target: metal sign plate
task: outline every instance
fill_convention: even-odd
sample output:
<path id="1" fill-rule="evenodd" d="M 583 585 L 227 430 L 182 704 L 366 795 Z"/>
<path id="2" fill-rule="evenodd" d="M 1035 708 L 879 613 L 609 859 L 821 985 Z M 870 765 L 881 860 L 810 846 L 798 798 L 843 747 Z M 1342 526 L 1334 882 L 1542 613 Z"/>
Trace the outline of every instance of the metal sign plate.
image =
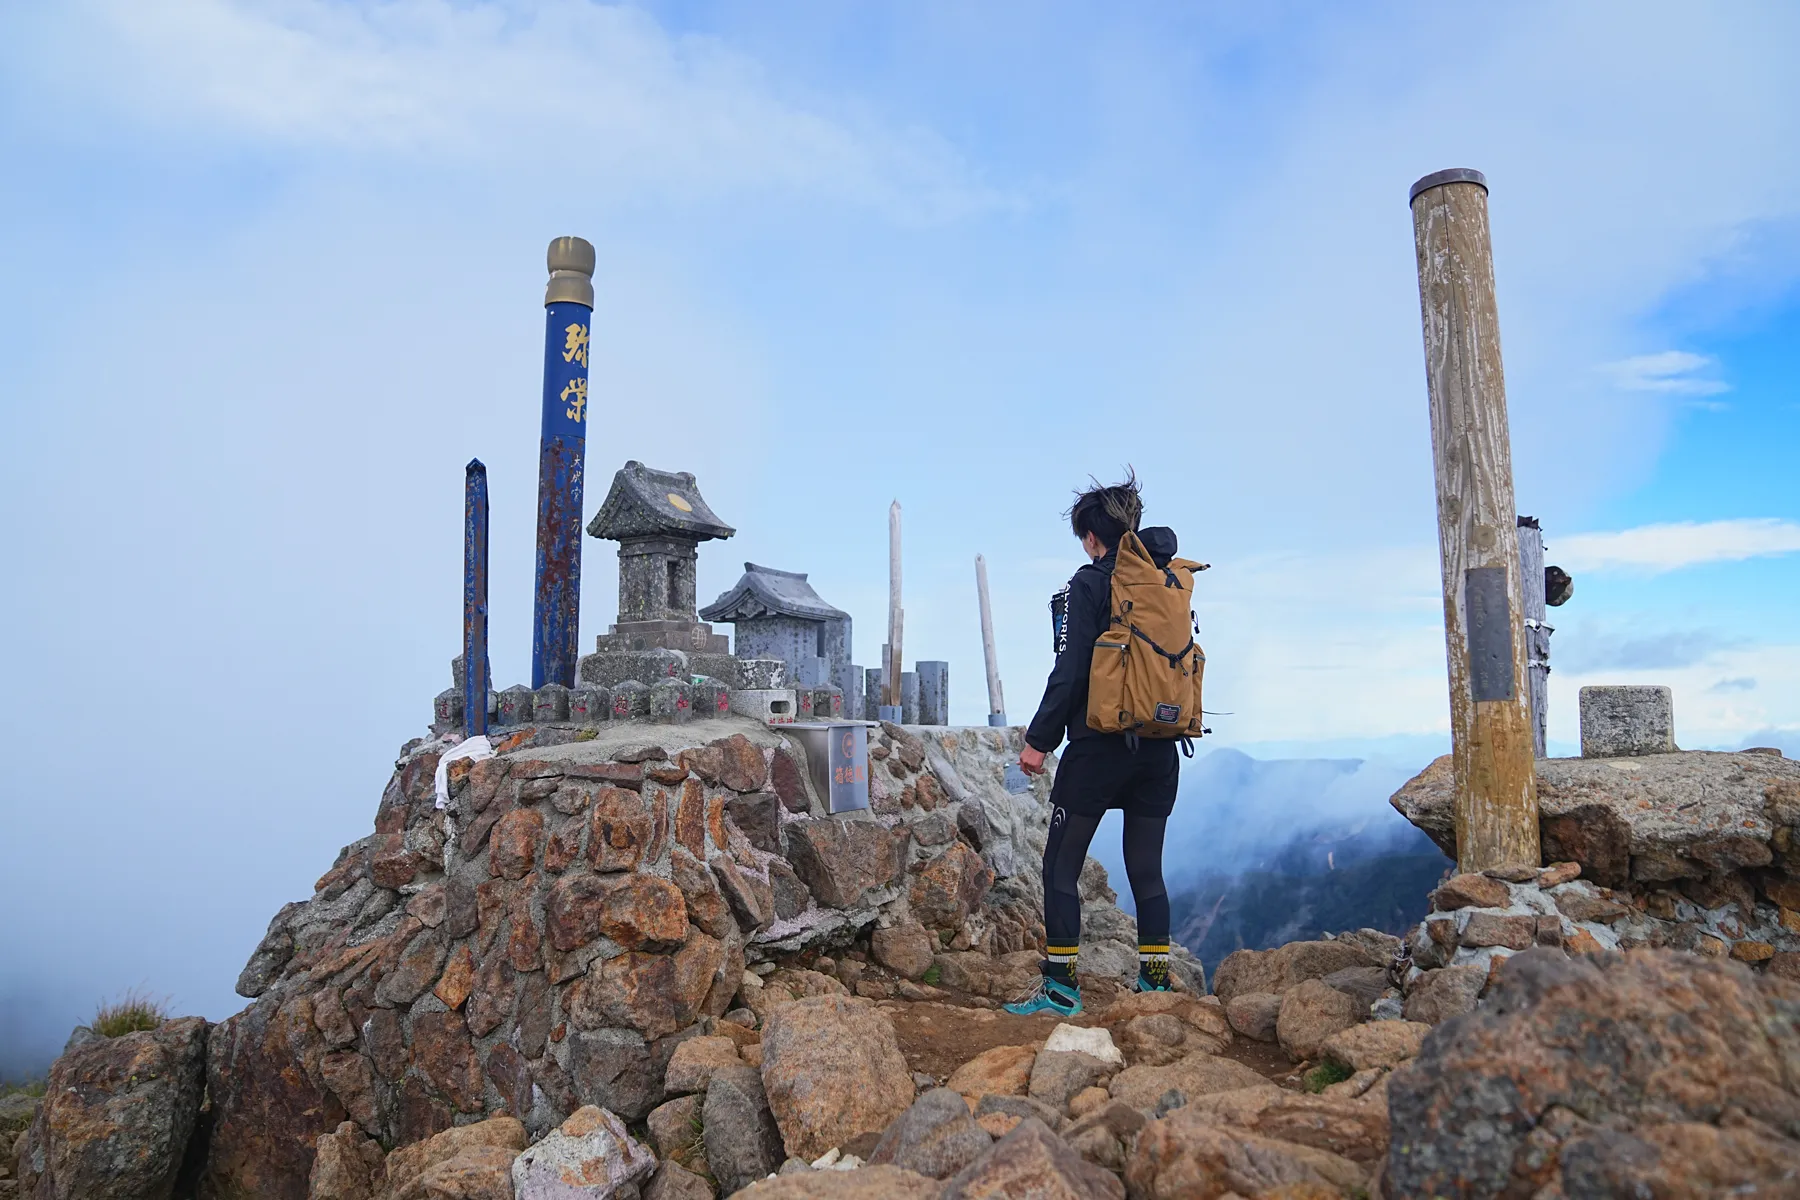
<path id="1" fill-rule="evenodd" d="M 1471 692 L 1473 701 L 1509 701 L 1515 699 L 1514 658 L 1514 635 L 1508 606 L 1506 569 L 1502 567 L 1476 567 L 1465 571 L 1465 604 Z"/>

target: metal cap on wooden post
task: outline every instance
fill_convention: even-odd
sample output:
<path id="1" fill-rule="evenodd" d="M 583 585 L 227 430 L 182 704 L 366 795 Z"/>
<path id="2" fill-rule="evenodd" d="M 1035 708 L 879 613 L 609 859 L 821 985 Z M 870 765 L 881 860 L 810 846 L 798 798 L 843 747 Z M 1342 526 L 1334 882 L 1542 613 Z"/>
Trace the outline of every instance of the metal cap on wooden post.
<path id="1" fill-rule="evenodd" d="M 547 251 L 546 317 L 532 649 L 532 688 L 551 684 L 573 687 L 578 655 L 579 594 L 585 440 L 588 411 L 588 376 L 595 254 L 592 244 L 576 236 L 553 239 Z"/>
<path id="2" fill-rule="evenodd" d="M 1456 795 L 1455 819 L 1459 870 L 1472 871 L 1512 864 L 1539 865 L 1541 855 L 1526 658 L 1515 506 L 1485 180 L 1477 170 L 1455 169 L 1424 176 L 1411 190 L 1437 497 Z"/>

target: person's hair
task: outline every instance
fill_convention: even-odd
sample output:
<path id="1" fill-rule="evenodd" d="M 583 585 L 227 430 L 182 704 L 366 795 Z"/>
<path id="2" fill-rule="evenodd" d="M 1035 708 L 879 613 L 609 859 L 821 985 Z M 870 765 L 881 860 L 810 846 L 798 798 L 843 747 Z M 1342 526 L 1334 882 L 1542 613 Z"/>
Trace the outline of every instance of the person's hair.
<path id="1" fill-rule="evenodd" d="M 1116 548 L 1127 530 L 1136 530 L 1142 513 L 1141 489 L 1133 470 L 1128 466 L 1126 478 L 1118 484 L 1102 485 L 1090 475 L 1091 488 L 1078 492 L 1073 504 L 1067 512 L 1075 537 L 1080 538 L 1090 532 L 1109 550 Z"/>

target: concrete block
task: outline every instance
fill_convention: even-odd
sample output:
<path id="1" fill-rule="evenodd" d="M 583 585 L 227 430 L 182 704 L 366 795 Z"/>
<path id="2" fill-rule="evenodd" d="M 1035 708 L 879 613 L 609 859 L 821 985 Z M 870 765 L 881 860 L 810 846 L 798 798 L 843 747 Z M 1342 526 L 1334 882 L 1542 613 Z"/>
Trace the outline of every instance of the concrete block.
<path id="1" fill-rule="evenodd" d="M 611 688 L 613 720 L 645 719 L 649 714 L 649 687 L 643 683 L 635 680 L 626 680 Z"/>
<path id="2" fill-rule="evenodd" d="M 797 717 L 798 701 L 794 689 L 737 689 L 729 693 L 729 705 L 732 712 L 771 724 L 793 724 Z"/>
<path id="3" fill-rule="evenodd" d="M 612 689 L 586 686 L 579 686 L 571 691 L 569 702 L 569 719 L 578 724 L 595 726 L 612 718 Z"/>
<path id="4" fill-rule="evenodd" d="M 744 690 L 778 690 L 788 685 L 786 663 L 779 659 L 755 658 L 739 658 L 737 662 L 738 686 Z"/>
<path id="5" fill-rule="evenodd" d="M 689 656 L 685 651 L 669 649 L 652 649 L 640 651 L 610 651 L 584 656 L 578 662 L 578 681 L 582 684 L 605 687 L 613 687 L 628 680 L 650 685 L 667 678 L 687 679 L 691 672 Z"/>
<path id="6" fill-rule="evenodd" d="M 901 706 L 903 718 L 901 723 L 909 725 L 920 724 L 920 690 L 918 672 L 901 672 Z"/>
<path id="7" fill-rule="evenodd" d="M 843 716 L 843 697 L 839 689 L 834 686 L 823 685 L 806 688 L 800 691 L 800 705 L 803 715 L 809 715 L 815 719 L 840 720 Z"/>
<path id="8" fill-rule="evenodd" d="M 919 723 L 926 725 L 948 725 L 948 671 L 949 665 L 948 661 L 927 660 L 916 662 L 915 668 L 919 681 Z"/>
<path id="9" fill-rule="evenodd" d="M 539 723 L 564 722 L 569 719 L 570 705 L 570 689 L 559 684 L 551 683 L 538 688 L 533 694 L 533 719 Z"/>
<path id="10" fill-rule="evenodd" d="M 693 711 L 696 717 L 722 716 L 729 713 L 729 688 L 724 682 L 709 676 L 695 676 L 690 686 L 690 695 Z"/>
<path id="11" fill-rule="evenodd" d="M 1582 758 L 1620 757 L 1672 752 L 1677 749 L 1674 738 L 1672 692 L 1667 686 L 1592 686 L 1580 688 L 1579 701 Z"/>
<path id="12" fill-rule="evenodd" d="M 648 688 L 650 721 L 666 723 L 685 723 L 692 718 L 691 684 L 683 680 L 665 679 Z"/>
<path id="13" fill-rule="evenodd" d="M 833 681 L 842 694 L 843 706 L 843 718 L 847 720 L 863 720 L 865 693 L 864 670 L 861 666 L 839 663 Z"/>
<path id="14" fill-rule="evenodd" d="M 502 725 L 521 725 L 531 723 L 534 719 L 534 692 L 524 685 L 516 685 L 500 691 L 496 723 Z"/>
<path id="15" fill-rule="evenodd" d="M 882 692 L 882 682 L 883 672 L 880 667 L 867 669 L 864 674 L 863 709 L 863 719 L 874 719 L 883 703 Z"/>

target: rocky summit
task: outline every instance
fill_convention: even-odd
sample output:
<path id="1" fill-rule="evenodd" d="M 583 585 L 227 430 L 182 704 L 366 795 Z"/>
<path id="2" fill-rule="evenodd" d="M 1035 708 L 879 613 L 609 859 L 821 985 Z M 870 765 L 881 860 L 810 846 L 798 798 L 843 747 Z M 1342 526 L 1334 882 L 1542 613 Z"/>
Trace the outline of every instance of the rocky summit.
<path id="1" fill-rule="evenodd" d="M 1007 790 L 1017 731 L 885 726 L 871 738 L 871 810 L 831 816 L 813 790 L 803 747 L 776 727 L 725 719 L 583 731 L 556 724 L 510 731 L 490 760 L 451 762 L 442 810 L 433 778 L 452 737 L 404 748 L 366 837 L 345 848 L 308 898 L 278 912 L 239 980 L 250 1006 L 215 1027 L 193 1017 L 110 1040 L 79 1035 L 52 1070 L 47 1099 L 2 1113 L 19 1128 L 0 1197 L 351 1200 L 641 1200 L 1040 1197 L 1194 1200 L 1404 1197 L 1790 1196 L 1800 1194 L 1800 996 L 1789 891 L 1795 766 L 1774 755 L 1666 755 L 1542 765 L 1547 863 L 1444 877 L 1407 937 L 1365 929 L 1226 956 L 1208 985 L 1197 959 L 1178 952 L 1174 992 L 1134 993 L 1135 933 L 1096 862 L 1084 871 L 1083 1013 L 1069 1021 L 1006 1014 L 999 1005 L 1032 984 L 1043 937 L 1037 866 L 1048 818 L 1046 781 Z M 1436 763 L 1394 798 L 1401 811 L 1441 838 L 1447 770 Z"/>

